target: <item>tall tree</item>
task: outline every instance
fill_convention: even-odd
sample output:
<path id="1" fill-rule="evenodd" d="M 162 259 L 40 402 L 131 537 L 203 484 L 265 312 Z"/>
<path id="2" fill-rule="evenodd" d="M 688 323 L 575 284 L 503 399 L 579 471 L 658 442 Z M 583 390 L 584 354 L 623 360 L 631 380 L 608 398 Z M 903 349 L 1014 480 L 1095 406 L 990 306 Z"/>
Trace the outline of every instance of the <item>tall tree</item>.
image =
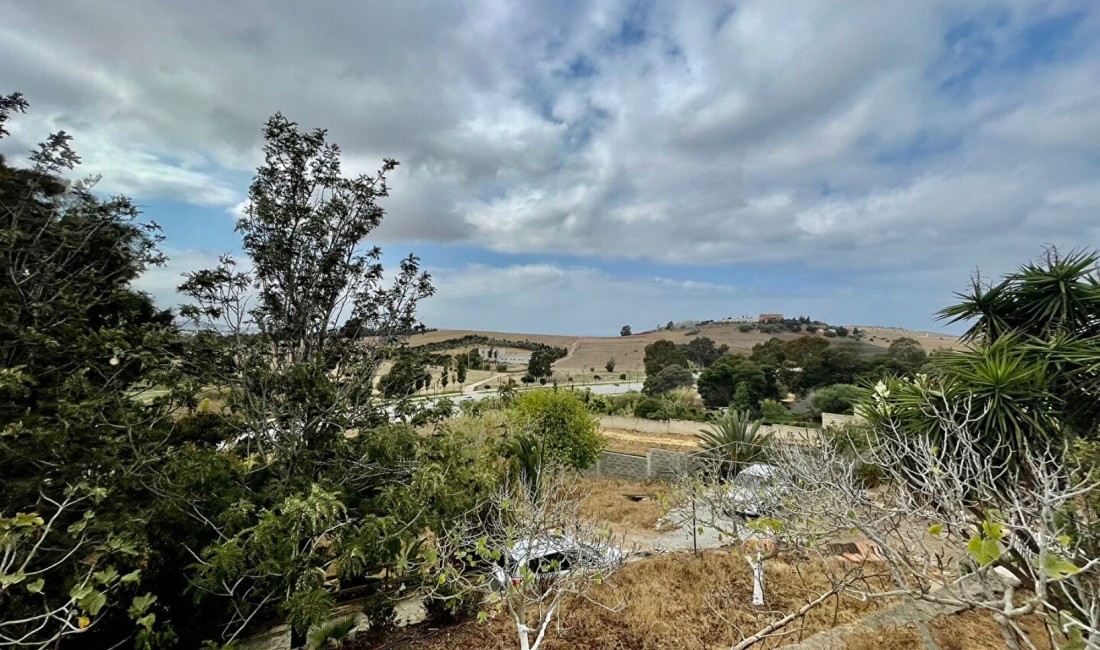
<path id="1" fill-rule="evenodd" d="M 677 365 L 683 368 L 689 367 L 688 361 L 683 352 L 671 340 L 660 340 L 644 347 L 644 362 L 646 374 L 655 376 L 664 368 L 671 365 Z"/>
<path id="2" fill-rule="evenodd" d="M 234 602 L 221 639 L 231 641 L 266 608 L 278 602 L 298 633 L 322 619 L 333 602 L 324 580 L 326 571 L 337 563 L 346 578 L 392 556 L 401 545 L 393 540 L 410 528 L 409 514 L 392 502 L 393 490 L 410 480 L 405 470 L 386 470 L 394 463 L 406 466 L 389 452 L 380 458 L 377 449 L 395 430 L 378 426 L 385 418 L 373 394 L 374 376 L 383 358 L 395 355 L 416 323 L 415 305 L 434 290 L 413 255 L 402 260 L 391 286 L 384 285 L 380 248 L 362 245 L 385 215 L 378 201 L 388 195 L 386 177 L 398 164 L 387 158 L 376 175 L 344 176 L 338 146 L 327 142 L 325 130 L 303 131 L 279 113 L 265 123 L 265 159 L 251 185 L 248 206 L 236 226 L 251 264 L 245 270 L 225 256 L 216 268 L 191 273 L 180 289 L 194 301 L 181 311 L 230 350 L 212 368 L 206 355 L 188 360 L 206 376 L 217 378 L 230 411 L 231 451 L 246 470 L 232 468 L 233 482 L 243 487 L 232 518 L 204 517 L 217 531 L 217 540 L 198 552 L 192 578 L 204 598 L 225 598 Z M 202 510 L 194 492 L 181 494 L 164 487 L 183 511 Z"/>
<path id="3" fill-rule="evenodd" d="M 30 156 L 30 167 L 15 167 L 0 157 L 0 538 L 0 647 L 55 647 L 60 638 L 90 632 L 113 643 L 133 633 L 132 623 L 122 630 L 126 607 L 113 608 L 122 594 L 136 587 L 142 564 L 146 564 L 143 524 L 151 501 L 137 476 L 172 439 L 176 373 L 169 356 L 178 339 L 171 313 L 157 309 L 149 296 L 133 289 L 132 283 L 147 267 L 161 263 L 157 225 L 142 220 L 135 205 L 126 197 L 98 198 L 94 179 L 71 182 L 63 177 L 80 163 L 65 132 L 50 135 Z M 29 107 L 20 94 L 0 98 L 0 138 L 7 136 L 6 122 Z M 155 400 L 148 397 L 152 386 L 163 389 Z"/>

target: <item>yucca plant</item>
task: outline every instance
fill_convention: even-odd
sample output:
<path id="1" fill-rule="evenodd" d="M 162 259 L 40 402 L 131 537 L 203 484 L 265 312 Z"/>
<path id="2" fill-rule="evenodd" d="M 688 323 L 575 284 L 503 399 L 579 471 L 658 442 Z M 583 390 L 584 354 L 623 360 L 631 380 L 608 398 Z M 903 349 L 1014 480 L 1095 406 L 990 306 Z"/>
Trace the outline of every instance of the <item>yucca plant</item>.
<path id="1" fill-rule="evenodd" d="M 750 412 L 729 410 L 705 429 L 701 429 L 697 436 L 703 455 L 713 462 L 715 468 L 724 479 L 731 480 L 747 467 L 767 460 L 773 443 L 773 434 L 760 432 L 762 420 L 753 420 Z"/>
<path id="2" fill-rule="evenodd" d="M 949 322 L 974 321 L 962 338 L 974 346 L 968 351 L 941 356 L 934 365 L 945 380 L 959 383 L 988 409 L 982 420 L 988 433 L 1014 437 L 1016 444 L 1053 441 L 1064 435 L 1095 436 L 1100 428 L 1100 253 L 1074 250 L 1064 256 L 1052 247 L 1039 262 L 1026 263 L 996 285 L 985 286 L 979 277 L 973 280 L 971 292 L 958 294 L 962 302 L 940 311 L 940 318 Z"/>

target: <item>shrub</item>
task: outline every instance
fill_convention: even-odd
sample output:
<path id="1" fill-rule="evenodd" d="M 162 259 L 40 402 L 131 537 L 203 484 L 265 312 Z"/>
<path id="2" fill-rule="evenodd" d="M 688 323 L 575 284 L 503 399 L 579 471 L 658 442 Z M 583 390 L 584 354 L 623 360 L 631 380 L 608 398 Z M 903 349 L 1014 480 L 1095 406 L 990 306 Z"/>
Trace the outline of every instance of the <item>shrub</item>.
<path id="1" fill-rule="evenodd" d="M 477 616 L 483 595 L 477 591 L 468 591 L 464 593 L 448 582 L 436 589 L 430 598 L 426 599 L 424 605 L 428 617 L 432 622 L 450 625 L 472 619 Z"/>
<path id="2" fill-rule="evenodd" d="M 498 363 L 495 367 L 497 373 L 505 372 L 509 369 L 508 368 L 507 364 L 502 363 Z"/>
<path id="3" fill-rule="evenodd" d="M 619 375 L 619 379 L 624 381 L 627 380 L 627 376 L 626 373 L 623 373 Z"/>
<path id="4" fill-rule="evenodd" d="M 537 390 L 524 393 L 518 398 L 510 411 L 510 419 L 514 428 L 544 445 L 548 459 L 576 469 L 584 469 L 594 464 L 605 444 L 605 440 L 598 432 L 598 423 L 590 414 L 581 399 L 572 391 Z"/>
<path id="5" fill-rule="evenodd" d="M 811 398 L 811 403 L 815 411 L 822 412 L 844 414 L 852 414 L 854 406 L 865 397 L 865 391 L 857 386 L 849 384 L 835 384 L 817 390 Z"/>
<path id="6" fill-rule="evenodd" d="M 752 324 L 743 323 L 738 326 L 738 330 L 743 333 L 751 332 L 754 328 Z"/>

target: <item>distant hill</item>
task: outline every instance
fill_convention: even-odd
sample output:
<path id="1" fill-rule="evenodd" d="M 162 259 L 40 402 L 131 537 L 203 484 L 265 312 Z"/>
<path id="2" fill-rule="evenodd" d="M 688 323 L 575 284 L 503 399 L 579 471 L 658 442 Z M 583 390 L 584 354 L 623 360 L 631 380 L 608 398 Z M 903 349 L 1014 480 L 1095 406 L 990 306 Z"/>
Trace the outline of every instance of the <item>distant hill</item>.
<path id="1" fill-rule="evenodd" d="M 717 345 L 729 344 L 731 352 L 748 354 L 753 346 L 773 338 L 790 340 L 811 334 L 801 333 L 768 334 L 757 331 L 741 332 L 735 323 L 712 323 L 700 327 L 646 332 L 626 337 L 616 336 L 603 337 L 550 335 L 469 330 L 439 330 L 410 336 L 410 345 L 417 346 L 472 335 L 481 335 L 495 339 L 536 342 L 566 348 L 570 354 L 554 364 L 554 370 L 583 372 L 593 368 L 601 372 L 609 358 L 615 358 L 615 373 L 643 371 L 644 347 L 663 338 L 678 343 L 685 343 L 695 338 L 710 337 Z M 858 326 L 865 336 L 860 343 L 870 352 L 887 348 L 895 339 L 909 337 L 918 340 L 927 351 L 960 348 L 957 338 L 950 335 L 908 331 L 903 329 Z M 831 344 L 843 343 L 852 340 L 844 338 L 828 338 Z M 823 336 L 820 332 L 812 336 Z"/>

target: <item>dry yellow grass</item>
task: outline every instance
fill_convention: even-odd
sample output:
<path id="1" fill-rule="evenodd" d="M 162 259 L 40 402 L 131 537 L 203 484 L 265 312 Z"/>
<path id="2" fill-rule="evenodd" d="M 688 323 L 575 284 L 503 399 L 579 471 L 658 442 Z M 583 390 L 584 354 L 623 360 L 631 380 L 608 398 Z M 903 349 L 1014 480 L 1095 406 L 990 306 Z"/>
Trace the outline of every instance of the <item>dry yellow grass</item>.
<path id="1" fill-rule="evenodd" d="M 636 533 L 651 533 L 655 531 L 664 509 L 659 499 L 660 494 L 668 488 L 661 482 L 643 483 L 613 479 L 592 478 L 581 480 L 579 486 L 582 492 L 586 494 L 582 508 L 582 516 L 607 526 L 617 535 Z M 634 500 L 632 496 L 646 496 L 645 500 Z"/>
<path id="2" fill-rule="evenodd" d="M 824 565 L 815 561 L 798 565 L 777 561 L 767 561 L 767 606 L 759 609 L 751 606 L 751 575 L 747 564 L 741 556 L 722 551 L 699 554 L 681 553 L 656 556 L 627 565 L 607 583 L 596 586 L 590 596 L 595 602 L 577 599 L 567 604 L 560 616 L 560 629 L 555 627 L 543 646 L 548 650 L 583 648 L 594 650 L 629 649 L 650 650 L 673 648 L 726 648 L 781 616 L 777 612 L 794 611 L 828 587 L 822 573 Z M 435 650 L 476 647 L 480 650 L 503 650 L 515 647 L 515 628 L 505 614 L 497 614 L 484 624 L 468 624 L 411 642 L 406 647 Z M 840 596 L 811 611 L 802 622 L 792 624 L 789 635 L 766 640 L 754 648 L 772 648 L 799 640 L 816 632 L 859 619 L 884 604 L 863 602 Z M 841 567 L 841 560 L 829 560 L 834 571 Z"/>
<path id="3" fill-rule="evenodd" d="M 929 625 L 933 638 L 942 650 L 1000 650 L 1005 647 L 1005 643 L 990 613 L 972 610 L 950 615 L 942 615 L 932 620 Z M 926 646 L 915 626 L 907 626 L 859 630 L 843 638 L 847 650 L 923 650 Z M 1020 625 L 1036 648 L 1043 650 L 1051 649 L 1050 639 L 1041 620 L 1033 616 L 1021 620 Z"/>

